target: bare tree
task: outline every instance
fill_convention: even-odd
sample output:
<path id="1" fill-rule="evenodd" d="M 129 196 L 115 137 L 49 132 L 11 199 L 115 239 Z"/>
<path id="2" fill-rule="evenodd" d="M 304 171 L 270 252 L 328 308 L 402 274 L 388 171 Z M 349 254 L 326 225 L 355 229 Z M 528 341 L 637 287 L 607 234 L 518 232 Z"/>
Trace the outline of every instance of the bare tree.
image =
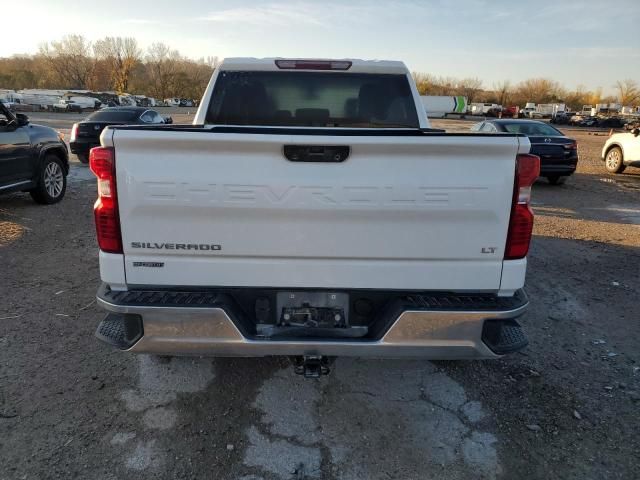
<path id="1" fill-rule="evenodd" d="M 434 91 L 433 95 L 442 95 L 446 96 L 459 94 L 458 93 L 459 80 L 453 77 L 434 77 L 434 82 L 432 88 Z"/>
<path id="2" fill-rule="evenodd" d="M 511 84 L 509 80 L 505 80 L 501 82 L 494 83 L 493 87 L 496 97 L 497 103 L 501 105 L 505 105 L 509 102 L 512 91 Z"/>
<path id="3" fill-rule="evenodd" d="M 589 104 L 594 105 L 601 103 L 602 99 L 602 87 L 598 87 L 594 90 L 589 92 L 588 101 Z"/>
<path id="4" fill-rule="evenodd" d="M 617 81 L 615 87 L 618 92 L 618 102 L 624 106 L 629 106 L 634 104 L 640 101 L 640 90 L 637 83 L 634 80 L 628 79 L 620 81 Z"/>
<path id="5" fill-rule="evenodd" d="M 183 60 L 180 65 L 180 71 L 184 86 L 181 90 L 183 97 L 194 99 L 201 97 L 218 63 L 217 57 L 209 57 L 206 59 L 200 59 L 197 63 L 187 60 Z"/>
<path id="6" fill-rule="evenodd" d="M 482 91 L 482 80 L 475 78 L 465 78 L 457 82 L 455 90 L 455 93 L 466 97 L 469 104 L 473 103 L 474 100 L 478 94 L 478 93 Z"/>
<path id="7" fill-rule="evenodd" d="M 209 56 L 204 59 L 203 59 L 198 63 L 202 63 L 207 65 L 213 70 L 215 70 L 218 66 L 220 62 L 219 61 L 219 57 L 217 56 Z"/>
<path id="8" fill-rule="evenodd" d="M 177 94 L 176 83 L 180 60 L 183 60 L 177 50 L 172 50 L 165 44 L 158 42 L 151 45 L 148 50 L 146 60 L 151 92 L 154 97 L 162 99 L 166 98 L 170 95 Z"/>
<path id="9" fill-rule="evenodd" d="M 128 91 L 131 73 L 137 63 L 141 60 L 142 54 L 135 39 L 130 37 L 106 37 L 95 42 L 94 51 L 97 58 L 104 61 L 108 66 L 110 70 L 110 76 L 113 89 L 120 93 Z"/>
<path id="10" fill-rule="evenodd" d="M 564 98 L 566 104 L 571 107 L 575 109 L 581 109 L 583 105 L 587 104 L 590 99 L 591 92 L 588 91 L 584 85 L 578 85 L 575 90 L 567 92 Z"/>
<path id="11" fill-rule="evenodd" d="M 417 72 L 412 72 L 412 75 L 417 88 L 420 95 L 426 95 L 431 93 L 431 88 L 435 82 L 434 81 L 434 77 L 428 74 Z"/>
<path id="12" fill-rule="evenodd" d="M 220 60 L 214 55 L 196 61 L 181 56 L 179 52 L 163 44 L 154 44 L 144 57 L 134 38 L 109 37 L 96 41 L 93 45 L 80 36 L 70 36 L 58 41 L 41 45 L 39 54 L 0 58 L 0 87 L 14 89 L 32 88 L 109 90 L 150 95 L 159 98 L 175 97 L 195 99 L 200 98 Z"/>
<path id="13" fill-rule="evenodd" d="M 91 43 L 80 35 L 69 35 L 64 37 L 59 41 L 54 41 L 41 45 L 39 51 L 40 55 L 44 58 L 61 82 L 65 87 L 82 89 L 88 88 L 95 64 L 91 49 Z"/>
<path id="14" fill-rule="evenodd" d="M 547 103 L 553 101 L 558 101 L 565 93 L 557 82 L 549 79 L 542 78 L 526 79 L 519 83 L 514 90 L 514 98 L 518 104 L 524 104 L 528 102 L 543 103 Z"/>
<path id="15" fill-rule="evenodd" d="M 421 95 L 426 95 L 445 96 L 458 94 L 457 90 L 460 82 L 458 79 L 451 77 L 437 77 L 429 74 L 414 72 L 412 74 L 418 90 Z"/>
<path id="16" fill-rule="evenodd" d="M 30 88 L 38 84 L 39 80 L 43 80 L 44 74 L 43 69 L 38 66 L 32 57 L 22 55 L 16 55 L 10 58 L 0 59 L 0 87 L 15 90 L 15 89 Z"/>

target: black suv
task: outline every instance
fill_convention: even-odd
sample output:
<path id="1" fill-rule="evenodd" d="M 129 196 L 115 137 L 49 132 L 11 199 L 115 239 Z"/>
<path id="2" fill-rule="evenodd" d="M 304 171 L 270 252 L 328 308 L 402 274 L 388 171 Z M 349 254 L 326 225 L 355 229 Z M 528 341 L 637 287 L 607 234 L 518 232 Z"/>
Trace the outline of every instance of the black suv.
<path id="1" fill-rule="evenodd" d="M 13 114 L 0 100 L 0 193 L 6 193 L 16 191 L 28 191 L 36 202 L 44 204 L 52 204 L 61 200 L 64 196 L 66 189 L 66 179 L 69 169 L 67 148 L 61 135 L 54 129 L 40 125 L 30 124 L 27 116 L 23 114 Z"/>

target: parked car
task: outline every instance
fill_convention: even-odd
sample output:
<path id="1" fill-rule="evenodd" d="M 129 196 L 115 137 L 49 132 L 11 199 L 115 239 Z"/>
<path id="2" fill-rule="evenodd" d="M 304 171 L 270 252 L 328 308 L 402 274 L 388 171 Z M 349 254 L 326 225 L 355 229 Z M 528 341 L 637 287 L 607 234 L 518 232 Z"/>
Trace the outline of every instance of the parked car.
<path id="1" fill-rule="evenodd" d="M 163 117 L 155 110 L 143 107 L 111 107 L 104 108 L 89 115 L 84 121 L 74 124 L 71 130 L 69 142 L 71 152 L 77 155 L 78 159 L 83 163 L 88 163 L 90 149 L 100 144 L 100 135 L 105 127 L 111 125 L 148 124 L 167 124 L 172 122 L 171 117 Z"/>
<path id="2" fill-rule="evenodd" d="M 517 106 L 507 106 L 502 109 L 502 118 L 517 118 L 519 113 L 519 107 Z"/>
<path id="3" fill-rule="evenodd" d="M 28 116 L 20 113 L 14 114 L 0 100 L 0 193 L 6 193 L 16 191 L 24 191 L 29 192 L 35 201 L 42 204 L 52 204 L 58 202 L 64 197 L 66 190 L 66 178 L 69 170 L 68 153 L 62 134 L 49 127 L 29 123 Z"/>
<path id="4" fill-rule="evenodd" d="M 559 112 L 551 118 L 550 123 L 554 124 L 563 125 L 569 125 L 571 120 L 576 114 L 575 112 Z"/>
<path id="5" fill-rule="evenodd" d="M 628 133 L 618 133 L 613 135 L 606 141 L 602 151 L 601 157 L 604 161 L 605 167 L 610 173 L 622 173 L 627 166 L 640 167 L 640 128 L 636 127 Z"/>
<path id="6" fill-rule="evenodd" d="M 536 110 L 535 104 L 527 103 L 527 105 L 523 108 L 519 109 L 519 110 L 518 114 L 519 118 L 530 118 L 531 114 Z"/>
<path id="7" fill-rule="evenodd" d="M 122 350 L 172 355 L 251 356 L 295 356 L 298 372 L 312 377 L 323 373 L 329 356 L 416 357 L 430 359 L 495 358 L 522 348 L 528 343 L 516 320 L 528 304 L 523 289 L 534 216 L 529 206 L 531 187 L 539 172 L 539 157 L 517 152 L 523 139 L 514 134 L 463 136 L 432 129 L 410 72 L 402 62 L 389 61 L 228 58 L 221 63 L 205 92 L 192 129 L 134 125 L 110 127 L 111 133 L 91 152 L 90 165 L 100 184 L 95 211 L 102 283 L 97 302 L 109 312 L 97 330 L 98 338 Z"/>
<path id="8" fill-rule="evenodd" d="M 58 102 L 53 104 L 53 109 L 58 111 L 75 112 L 81 113 L 83 109 L 81 104 L 80 104 L 75 101 L 70 99 L 62 98 Z"/>
<path id="9" fill-rule="evenodd" d="M 579 124 L 579 126 L 590 127 L 598 127 L 599 125 L 599 121 L 598 117 L 594 116 L 593 116 L 583 119 Z"/>
<path id="10" fill-rule="evenodd" d="M 549 182 L 554 185 L 564 183 L 565 178 L 574 173 L 578 160 L 577 141 L 567 137 L 561 132 L 545 122 L 533 120 L 506 120 L 499 119 L 485 121 L 474 125 L 470 130 L 478 132 L 522 134 L 526 135 L 531 143 L 530 153 L 539 156 L 541 162 L 540 175 L 546 177 Z"/>
<path id="11" fill-rule="evenodd" d="M 598 127 L 609 128 L 621 128 L 626 124 L 622 118 L 615 116 L 611 117 L 607 117 L 599 118 L 597 124 Z"/>
<path id="12" fill-rule="evenodd" d="M 578 114 L 570 117 L 569 124 L 574 126 L 589 127 L 594 127 L 598 126 L 598 118 L 594 116 L 585 116 Z"/>
<path id="13" fill-rule="evenodd" d="M 0 99 L 4 104 L 4 106 L 8 109 L 12 111 L 16 111 L 16 106 L 20 106 L 20 101 L 17 99 Z"/>
<path id="14" fill-rule="evenodd" d="M 626 130 L 631 131 L 637 128 L 640 128 L 640 120 L 633 119 L 628 121 L 627 121 L 624 126 L 625 131 Z"/>
<path id="15" fill-rule="evenodd" d="M 569 116 L 569 120 L 568 124 L 574 126 L 578 126 L 582 121 L 585 117 L 581 114 L 579 113 L 575 113 L 575 114 L 570 117 Z"/>

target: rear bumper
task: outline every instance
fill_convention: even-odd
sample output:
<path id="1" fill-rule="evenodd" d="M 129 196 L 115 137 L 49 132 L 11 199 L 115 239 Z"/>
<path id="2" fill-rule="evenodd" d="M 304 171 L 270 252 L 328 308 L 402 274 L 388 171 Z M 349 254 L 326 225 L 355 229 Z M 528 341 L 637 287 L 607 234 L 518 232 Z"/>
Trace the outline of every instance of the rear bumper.
<path id="1" fill-rule="evenodd" d="M 130 292 L 113 292 L 103 286 L 98 293 L 97 303 L 109 312 L 96 334 L 100 339 L 127 351 L 165 355 L 237 356 L 248 357 L 314 355 L 389 358 L 417 357 L 428 359 L 490 359 L 522 348 L 528 344 L 515 319 L 524 313 L 529 301 L 522 289 L 512 298 L 495 297 L 488 306 L 484 294 L 460 297 L 466 299 L 483 297 L 482 305 L 467 305 L 452 303 L 450 308 L 430 307 L 428 301 L 420 300 L 411 307 L 386 309 L 388 318 L 375 337 L 358 339 L 286 338 L 270 339 L 258 338 L 247 333 L 246 322 L 238 318 L 238 310 L 220 301 L 215 291 L 187 292 L 146 291 L 136 293 L 134 297 L 145 301 L 130 301 Z M 166 298 L 180 298 L 188 298 L 188 303 L 178 304 Z M 433 294 L 419 299 L 434 299 L 439 294 Z M 447 302 L 456 297 L 447 293 Z"/>
<path id="2" fill-rule="evenodd" d="M 553 165 L 543 168 L 541 166 L 540 176 L 553 175 L 567 176 L 571 175 L 575 172 L 576 168 L 575 166 L 559 165 Z"/>
<path id="3" fill-rule="evenodd" d="M 91 148 L 95 147 L 100 146 L 99 140 L 95 141 L 80 141 L 70 142 L 69 146 L 72 153 L 77 154 L 84 154 L 88 155 Z"/>
<path id="4" fill-rule="evenodd" d="M 550 175 L 570 175 L 574 173 L 576 169 L 578 160 L 577 158 L 562 159 L 548 158 L 541 159 L 540 174 L 541 176 Z"/>

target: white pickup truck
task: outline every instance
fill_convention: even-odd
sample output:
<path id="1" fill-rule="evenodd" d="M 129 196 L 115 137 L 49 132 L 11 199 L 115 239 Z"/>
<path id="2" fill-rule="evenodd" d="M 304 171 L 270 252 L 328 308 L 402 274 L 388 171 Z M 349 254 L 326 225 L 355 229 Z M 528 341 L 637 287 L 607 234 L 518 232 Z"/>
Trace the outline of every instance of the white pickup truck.
<path id="1" fill-rule="evenodd" d="M 495 358 L 526 346 L 526 339 L 516 320 L 529 304 L 523 289 L 533 218 L 529 205 L 531 186 L 539 172 L 539 158 L 529 154 L 529 139 L 516 134 L 448 133 L 431 129 L 417 90 L 404 63 L 391 61 L 248 59 L 226 59 L 214 73 L 192 125 L 107 127 L 101 137 L 101 146 L 91 150 L 90 165 L 99 182 L 95 211 L 102 285 L 96 299 L 109 313 L 97 329 L 97 337 L 123 350 L 166 355 L 258 356 L 281 355 L 295 357 L 298 372 L 314 376 L 326 371 L 326 359 L 338 356 L 381 357 L 420 357 L 430 359 Z"/>

